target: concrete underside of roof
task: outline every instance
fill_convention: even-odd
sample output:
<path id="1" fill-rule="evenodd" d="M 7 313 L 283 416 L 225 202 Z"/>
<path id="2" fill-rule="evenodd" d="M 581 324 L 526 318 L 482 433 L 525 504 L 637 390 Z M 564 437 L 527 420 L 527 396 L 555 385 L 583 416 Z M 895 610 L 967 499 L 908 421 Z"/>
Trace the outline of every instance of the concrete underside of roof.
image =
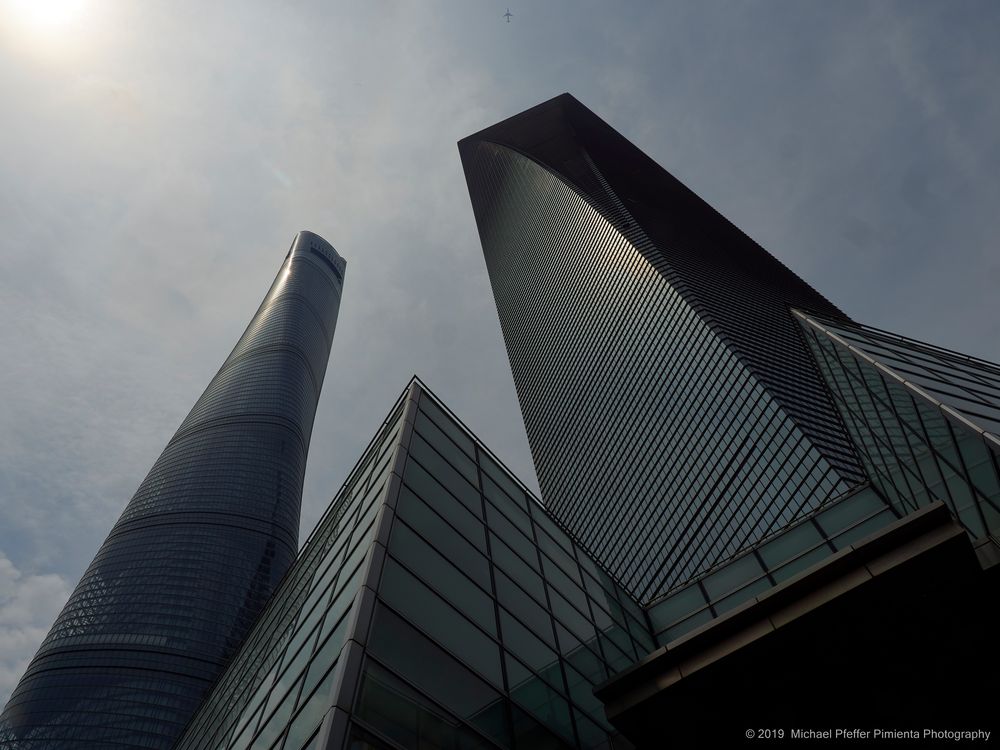
<path id="1" fill-rule="evenodd" d="M 784 729 L 786 741 L 792 728 L 1000 729 L 995 697 L 998 670 L 997 565 L 985 571 L 966 534 L 940 503 L 914 513 L 657 651 L 597 689 L 611 722 L 639 748 L 718 746 L 745 742 L 748 730 Z"/>

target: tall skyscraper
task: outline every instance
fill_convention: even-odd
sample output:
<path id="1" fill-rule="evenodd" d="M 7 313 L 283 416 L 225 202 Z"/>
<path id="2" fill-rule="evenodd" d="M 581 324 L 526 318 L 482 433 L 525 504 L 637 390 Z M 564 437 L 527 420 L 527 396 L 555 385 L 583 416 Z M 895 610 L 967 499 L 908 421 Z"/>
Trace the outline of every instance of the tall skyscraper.
<path id="1" fill-rule="evenodd" d="M 564 94 L 460 141 L 459 148 L 543 498 L 547 506 L 639 600 L 646 601 L 719 562 L 864 481 L 864 473 L 791 310 L 796 307 L 847 322 L 844 314 L 571 96 Z"/>
<path id="2" fill-rule="evenodd" d="M 853 322 L 568 94 L 563 95 L 460 141 L 459 148 L 545 505 L 644 605 L 647 626 L 659 647 L 596 689 L 610 722 L 639 747 L 727 746 L 751 738 L 796 739 L 788 727 L 843 725 L 905 727 L 921 720 L 933 739 L 951 739 L 948 727 L 986 727 L 994 710 L 985 678 L 999 668 L 991 625 L 1000 559 L 1000 367 Z"/>
<path id="3" fill-rule="evenodd" d="M 91 563 L 14 691 L 0 719 L 0 746 L 15 749 L 113 747 L 169 748 L 245 636 L 297 554 L 300 501 L 310 435 L 334 333 L 346 264 L 329 243 L 311 232 L 297 234 L 273 284 L 240 340 L 153 466 Z"/>

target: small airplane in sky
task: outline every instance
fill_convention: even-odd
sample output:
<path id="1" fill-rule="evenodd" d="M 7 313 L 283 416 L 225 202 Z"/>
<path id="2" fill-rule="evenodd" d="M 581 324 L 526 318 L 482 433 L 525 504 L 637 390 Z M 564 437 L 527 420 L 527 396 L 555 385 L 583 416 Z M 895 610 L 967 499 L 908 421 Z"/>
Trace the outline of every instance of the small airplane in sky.
<path id="1" fill-rule="evenodd" d="M 506 21 L 509 25 L 510 21 L 510 17 L 511 18 L 513 14 L 510 12 L 509 7 L 508 7 L 504 16 L 506 19 Z"/>

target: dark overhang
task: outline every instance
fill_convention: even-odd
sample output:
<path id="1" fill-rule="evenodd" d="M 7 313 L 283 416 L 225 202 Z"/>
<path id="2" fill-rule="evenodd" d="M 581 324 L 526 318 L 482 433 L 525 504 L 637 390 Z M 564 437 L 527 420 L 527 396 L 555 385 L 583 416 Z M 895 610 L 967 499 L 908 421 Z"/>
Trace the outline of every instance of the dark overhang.
<path id="1" fill-rule="evenodd" d="M 639 747 L 688 747 L 721 742 L 742 742 L 748 729 L 783 728 L 786 732 L 795 727 L 845 727 L 974 726 L 997 713 L 988 710 L 987 676 L 997 669 L 995 636 L 987 625 L 997 585 L 984 574 L 966 534 L 940 501 L 893 524 L 693 632 L 661 648 L 594 691 L 605 704 L 608 719 Z"/>

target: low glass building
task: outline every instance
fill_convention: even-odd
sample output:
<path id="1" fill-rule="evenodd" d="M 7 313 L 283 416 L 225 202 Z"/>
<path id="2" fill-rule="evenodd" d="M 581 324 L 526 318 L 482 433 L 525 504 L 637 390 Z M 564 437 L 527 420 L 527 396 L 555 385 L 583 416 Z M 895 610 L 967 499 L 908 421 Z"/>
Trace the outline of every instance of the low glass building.
<path id="1" fill-rule="evenodd" d="M 184 734 L 178 749 L 281 748 L 596 748 L 629 747 L 607 722 L 593 689 L 655 647 L 644 612 L 595 564 L 512 474 L 415 378 L 408 386 L 328 510 L 244 646 Z"/>

